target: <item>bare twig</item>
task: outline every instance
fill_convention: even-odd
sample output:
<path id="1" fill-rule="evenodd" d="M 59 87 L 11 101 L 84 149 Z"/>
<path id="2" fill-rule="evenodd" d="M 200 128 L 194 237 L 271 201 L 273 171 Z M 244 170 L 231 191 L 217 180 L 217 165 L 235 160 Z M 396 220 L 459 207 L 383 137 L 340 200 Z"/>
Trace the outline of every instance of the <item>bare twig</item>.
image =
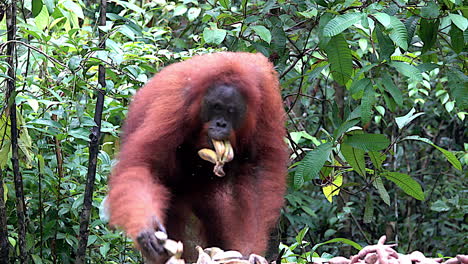
<path id="1" fill-rule="evenodd" d="M 76 255 L 75 263 L 82 264 L 80 263 L 85 263 L 85 258 L 87 245 L 89 234 L 89 222 L 92 206 L 92 202 L 97 163 L 97 158 L 99 151 L 99 144 L 101 124 L 102 115 L 105 95 L 106 94 L 105 89 L 106 84 L 105 81 L 105 68 L 103 64 L 100 64 L 98 72 L 98 81 L 102 89 L 97 90 L 97 99 L 94 118 L 96 125 L 92 130 L 90 135 L 89 156 L 89 160 L 87 178 L 84 197 L 83 206 L 80 216 L 80 227 L 78 247 Z M 106 23 L 106 18 L 107 0 L 101 0 L 100 7 L 100 17 L 99 22 L 103 27 Z M 101 40 L 99 46 L 103 50 L 105 47 L 105 42 Z M 105 35 L 101 30 L 99 33 L 100 40 L 104 39 Z"/>

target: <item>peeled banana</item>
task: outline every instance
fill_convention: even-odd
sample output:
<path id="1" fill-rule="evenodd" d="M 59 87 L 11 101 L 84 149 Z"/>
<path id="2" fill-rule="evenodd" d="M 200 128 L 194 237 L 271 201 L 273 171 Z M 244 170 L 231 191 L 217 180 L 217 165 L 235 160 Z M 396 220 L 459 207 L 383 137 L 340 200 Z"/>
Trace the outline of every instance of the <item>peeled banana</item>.
<path id="1" fill-rule="evenodd" d="M 231 144 L 228 140 L 220 141 L 212 139 L 212 142 L 215 149 L 214 151 L 210 149 L 202 149 L 198 151 L 198 155 L 203 159 L 210 162 L 215 164 L 213 171 L 216 176 L 222 177 L 226 175 L 223 169 L 224 164 L 233 160 L 234 156 L 234 151 Z"/>

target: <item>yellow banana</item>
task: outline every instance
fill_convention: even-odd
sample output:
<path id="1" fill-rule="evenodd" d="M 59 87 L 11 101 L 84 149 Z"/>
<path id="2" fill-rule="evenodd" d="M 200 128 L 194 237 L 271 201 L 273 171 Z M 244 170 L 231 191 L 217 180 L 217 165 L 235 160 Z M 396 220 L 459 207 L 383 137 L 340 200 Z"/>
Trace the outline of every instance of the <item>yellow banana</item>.
<path id="1" fill-rule="evenodd" d="M 216 153 L 218 157 L 222 157 L 222 156 L 226 150 L 225 145 L 223 141 L 220 141 L 212 139 L 212 142 L 215 149 Z"/>
<path id="2" fill-rule="evenodd" d="M 206 148 L 198 151 L 198 155 L 203 159 L 212 163 L 216 164 L 217 162 L 218 157 L 216 152 L 210 149 L 206 149 Z"/>
<path id="3" fill-rule="evenodd" d="M 234 151 L 232 147 L 232 146 L 228 140 L 227 139 L 224 143 L 225 151 L 223 155 L 222 155 L 220 160 L 225 163 L 232 161 L 232 160 L 234 157 Z"/>

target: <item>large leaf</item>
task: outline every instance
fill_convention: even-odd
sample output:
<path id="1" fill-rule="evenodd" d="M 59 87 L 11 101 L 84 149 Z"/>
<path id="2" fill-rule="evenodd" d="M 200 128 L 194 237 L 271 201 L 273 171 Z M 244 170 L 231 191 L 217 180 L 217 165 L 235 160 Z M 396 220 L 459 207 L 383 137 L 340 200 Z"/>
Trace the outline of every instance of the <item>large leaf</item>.
<path id="1" fill-rule="evenodd" d="M 251 26 L 252 30 L 263 40 L 268 43 L 270 43 L 272 38 L 271 33 L 267 28 L 261 25 L 257 25 L 255 26 Z"/>
<path id="2" fill-rule="evenodd" d="M 407 30 L 404 24 L 397 18 L 391 15 L 390 20 L 390 25 L 389 27 L 390 31 L 389 35 L 390 37 L 396 45 L 405 50 L 407 50 L 408 46 L 408 35 Z"/>
<path id="3" fill-rule="evenodd" d="M 378 190 L 380 196 L 385 203 L 390 206 L 390 197 L 384 185 L 381 177 L 377 177 L 373 182 L 374 187 Z"/>
<path id="4" fill-rule="evenodd" d="M 452 21 L 460 30 L 465 31 L 468 27 L 468 22 L 467 18 L 464 17 L 460 15 L 456 14 L 449 14 L 449 16 Z"/>
<path id="5" fill-rule="evenodd" d="M 342 175 L 338 175 L 333 181 L 332 183 L 322 187 L 322 191 L 329 202 L 332 203 L 333 199 L 332 201 L 333 196 L 335 196 L 339 195 L 340 189 L 343 183 L 343 177 Z"/>
<path id="6" fill-rule="evenodd" d="M 389 180 L 393 182 L 399 187 L 407 194 L 413 197 L 418 200 L 424 200 L 424 192 L 423 192 L 420 184 L 412 178 L 409 175 L 397 172 L 386 172 L 381 174 Z"/>
<path id="7" fill-rule="evenodd" d="M 427 5 L 421 8 L 421 16 L 424 18 L 430 18 L 428 19 L 436 18 L 439 16 L 440 12 L 439 5 L 438 5 L 433 1 L 427 1 Z"/>
<path id="8" fill-rule="evenodd" d="M 468 109 L 468 77 L 464 73 L 457 69 L 450 69 L 452 70 L 447 73 L 448 81 L 448 85 L 450 89 L 450 92 L 452 96 L 456 100 L 456 104 L 461 110 L 465 110 Z"/>
<path id="9" fill-rule="evenodd" d="M 403 97 L 401 92 L 395 84 L 391 76 L 390 76 L 387 72 L 383 74 L 381 81 L 382 85 L 385 87 L 386 91 L 390 93 L 390 94 L 398 105 L 401 106 L 403 105 Z"/>
<path id="10" fill-rule="evenodd" d="M 407 19 L 406 19 L 404 23 L 407 30 L 408 39 L 408 45 L 410 45 L 411 41 L 414 36 L 417 26 L 419 23 L 419 17 L 417 16 L 412 16 Z"/>
<path id="11" fill-rule="evenodd" d="M 229 0 L 220 0 L 219 2 L 225 9 L 229 9 L 231 4 L 231 1 Z"/>
<path id="12" fill-rule="evenodd" d="M 361 120 L 362 124 L 366 124 L 371 121 L 372 111 L 373 107 L 376 101 L 375 98 L 375 93 L 374 89 L 372 85 L 366 87 L 363 96 L 361 100 Z"/>
<path id="13" fill-rule="evenodd" d="M 44 7 L 43 2 L 42 0 L 33 0 L 32 3 L 32 16 L 35 17 L 40 13 L 43 7 Z"/>
<path id="14" fill-rule="evenodd" d="M 304 182 L 314 179 L 318 178 L 318 174 L 328 158 L 332 150 L 333 146 L 332 142 L 328 142 L 318 146 L 318 147 L 311 151 L 307 153 L 303 160 L 299 164 L 294 177 L 294 188 L 298 189 L 302 186 Z"/>
<path id="15" fill-rule="evenodd" d="M 349 13 L 341 15 L 340 15 L 334 18 L 328 22 L 324 28 L 323 33 L 325 37 L 331 37 L 339 34 L 351 26 L 359 21 L 363 18 L 363 14 L 361 13 Z"/>
<path id="16" fill-rule="evenodd" d="M 379 12 L 372 15 L 372 16 L 376 18 L 379 23 L 386 28 L 390 25 L 391 22 L 390 17 L 388 14 Z"/>
<path id="17" fill-rule="evenodd" d="M 412 65 L 403 62 L 399 62 L 393 61 L 389 64 L 392 66 L 399 72 L 412 80 L 417 81 L 421 81 L 422 79 L 422 75 L 419 69 Z"/>
<path id="18" fill-rule="evenodd" d="M 380 59 L 389 59 L 395 50 L 395 47 L 393 41 L 389 38 L 388 34 L 383 32 L 384 30 L 383 26 L 382 26 L 378 24 L 375 29 L 375 33 L 378 43 Z"/>
<path id="19" fill-rule="evenodd" d="M 366 197 L 366 201 L 364 214 L 363 221 L 365 223 L 371 223 L 373 219 L 374 213 L 374 207 L 372 199 L 369 193 L 367 193 Z"/>
<path id="20" fill-rule="evenodd" d="M 318 34 L 319 40 L 319 44 L 318 44 L 320 48 L 325 49 L 331 37 L 325 36 L 323 31 L 328 22 L 332 20 L 333 16 L 331 13 L 323 13 L 320 18 L 318 27 L 319 35 Z"/>
<path id="21" fill-rule="evenodd" d="M 385 162 L 386 156 L 386 155 L 382 153 L 375 151 L 369 151 L 368 153 L 371 160 L 375 168 L 379 169 L 380 171 L 382 168 L 382 164 L 384 160 Z"/>
<path id="22" fill-rule="evenodd" d="M 361 99 L 364 94 L 364 92 L 367 88 L 368 86 L 372 87 L 372 85 L 371 80 L 367 78 L 363 78 L 363 79 L 353 81 L 349 89 L 352 96 L 352 98 L 356 100 Z"/>
<path id="23" fill-rule="evenodd" d="M 187 15 L 187 19 L 188 17 L 189 21 L 193 21 L 199 16 L 201 12 L 201 8 L 193 7 L 192 7 L 188 10 Z"/>
<path id="24" fill-rule="evenodd" d="M 443 153 L 443 154 L 452 165 L 457 169 L 461 171 L 462 169 L 462 167 L 460 162 L 453 153 L 438 146 L 434 144 L 431 140 L 417 136 L 408 136 L 402 139 L 403 140 L 416 140 L 429 144 L 434 147 L 438 150 Z"/>
<path id="25" fill-rule="evenodd" d="M 416 118 L 424 114 L 424 112 L 422 112 L 414 114 L 416 110 L 413 108 L 404 116 L 395 118 L 395 120 L 399 128 L 400 129 L 401 129 L 412 121 Z"/>
<path id="26" fill-rule="evenodd" d="M 365 176 L 366 172 L 365 171 L 365 161 L 364 157 L 365 151 L 361 149 L 355 148 L 348 144 L 344 143 L 343 142 L 340 146 L 340 150 L 342 154 L 351 167 L 361 176 Z"/>
<path id="27" fill-rule="evenodd" d="M 463 35 L 463 31 L 461 30 L 457 27 L 452 24 L 451 28 L 449 32 L 451 42 L 450 42 L 453 49 L 456 53 L 458 53 L 462 52 L 465 46 L 464 36 Z"/>
<path id="28" fill-rule="evenodd" d="M 66 1 L 62 2 L 63 6 L 68 10 L 74 14 L 79 18 L 84 19 L 84 14 L 81 5 L 78 4 L 71 0 L 64 0 Z"/>
<path id="29" fill-rule="evenodd" d="M 218 45 L 222 43 L 226 36 L 226 31 L 222 29 L 213 29 L 205 28 L 203 31 L 203 37 L 206 43 L 211 44 Z"/>
<path id="30" fill-rule="evenodd" d="M 353 68 L 352 63 L 352 58 L 351 51 L 346 40 L 345 40 L 344 36 L 340 34 L 331 38 L 328 44 L 325 49 L 328 56 L 328 61 L 329 61 L 332 74 L 335 81 L 344 86 L 351 77 Z"/>
<path id="31" fill-rule="evenodd" d="M 347 131 L 358 123 L 359 123 L 359 119 L 355 118 L 355 119 L 348 120 L 344 122 L 334 131 L 333 136 L 334 139 L 337 139 L 342 136 L 343 133 L 347 132 Z"/>
<path id="32" fill-rule="evenodd" d="M 423 52 L 430 50 L 435 43 L 437 38 L 438 28 L 439 28 L 440 20 L 438 19 L 430 19 L 432 20 L 422 18 L 420 23 L 419 36 L 423 42 L 424 43 L 423 48 Z"/>
<path id="33" fill-rule="evenodd" d="M 365 151 L 377 151 L 385 149 L 389 146 L 390 142 L 388 138 L 385 135 L 381 134 L 355 134 L 353 135 L 349 135 L 344 139 L 343 143 L 348 144 L 355 148 L 361 149 Z"/>

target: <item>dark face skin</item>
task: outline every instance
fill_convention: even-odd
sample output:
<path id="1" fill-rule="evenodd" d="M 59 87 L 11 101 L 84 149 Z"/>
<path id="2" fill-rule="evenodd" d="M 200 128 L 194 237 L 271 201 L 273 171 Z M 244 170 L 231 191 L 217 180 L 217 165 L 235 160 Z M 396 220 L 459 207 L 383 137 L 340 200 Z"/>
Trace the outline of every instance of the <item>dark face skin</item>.
<path id="1" fill-rule="evenodd" d="M 222 140 L 227 139 L 230 135 L 232 130 L 239 128 L 242 124 L 246 110 L 246 105 L 245 100 L 238 90 L 233 86 L 224 84 L 222 85 L 215 86 L 209 89 L 203 100 L 201 114 L 202 121 L 208 124 L 208 136 L 213 139 L 218 140 Z"/>

